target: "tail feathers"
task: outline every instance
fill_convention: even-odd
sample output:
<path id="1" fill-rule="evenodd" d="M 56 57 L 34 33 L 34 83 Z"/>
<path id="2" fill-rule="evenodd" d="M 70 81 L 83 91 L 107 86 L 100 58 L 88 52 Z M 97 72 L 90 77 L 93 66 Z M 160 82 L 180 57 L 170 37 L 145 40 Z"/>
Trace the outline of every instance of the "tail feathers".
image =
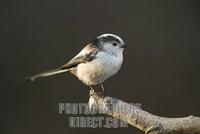
<path id="1" fill-rule="evenodd" d="M 37 79 L 42 77 L 46 77 L 58 74 L 69 71 L 71 69 L 61 69 L 63 70 L 59 69 L 53 69 L 55 70 L 50 70 L 36 75 L 26 78 L 26 80 L 31 81 L 31 82 L 36 80 Z"/>

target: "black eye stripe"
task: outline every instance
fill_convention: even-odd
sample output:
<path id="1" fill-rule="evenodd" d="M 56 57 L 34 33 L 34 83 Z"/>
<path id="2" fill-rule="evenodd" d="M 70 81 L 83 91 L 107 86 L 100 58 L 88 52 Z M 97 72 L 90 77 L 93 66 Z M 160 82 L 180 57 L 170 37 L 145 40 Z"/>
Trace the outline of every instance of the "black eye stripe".
<path id="1" fill-rule="evenodd" d="M 119 43 L 120 43 L 120 40 L 116 38 L 115 38 L 112 36 L 108 36 L 101 38 L 104 39 L 102 40 L 106 42 L 109 41 L 115 41 Z"/>

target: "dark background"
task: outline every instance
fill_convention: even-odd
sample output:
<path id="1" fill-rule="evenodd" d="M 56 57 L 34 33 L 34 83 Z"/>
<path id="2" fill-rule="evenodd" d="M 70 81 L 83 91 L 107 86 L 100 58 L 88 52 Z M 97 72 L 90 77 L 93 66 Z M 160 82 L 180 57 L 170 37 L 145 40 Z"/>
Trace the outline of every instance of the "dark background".
<path id="1" fill-rule="evenodd" d="M 24 77 L 46 70 L 60 66 L 80 51 L 87 42 L 99 35 L 105 33 L 115 33 L 122 37 L 128 46 L 124 54 L 124 63 L 122 68 L 118 74 L 114 77 L 105 82 L 106 93 L 110 96 L 116 97 L 128 102 L 141 102 L 143 109 L 160 116 L 173 117 L 178 117 L 187 116 L 192 114 L 200 117 L 200 86 L 199 82 L 200 78 L 200 29 L 199 2 L 190 0 L 184 1 L 167 0 L 147 1 L 139 0 L 135 1 L 131 0 L 126 1 L 106 0 L 56 0 L 1 0 L 0 5 L 0 13 L 1 17 L 0 26 L 1 89 L 1 126 L 2 134 L 42 134 L 47 133 L 51 134 L 64 133 L 134 133 L 140 133 L 142 132 L 132 127 L 121 129 L 70 129 L 68 126 L 68 115 L 58 115 L 58 102 L 88 102 L 88 94 L 89 88 L 80 82 L 74 77 L 68 73 L 59 75 L 45 79 L 41 79 L 33 83 L 23 82 Z"/>

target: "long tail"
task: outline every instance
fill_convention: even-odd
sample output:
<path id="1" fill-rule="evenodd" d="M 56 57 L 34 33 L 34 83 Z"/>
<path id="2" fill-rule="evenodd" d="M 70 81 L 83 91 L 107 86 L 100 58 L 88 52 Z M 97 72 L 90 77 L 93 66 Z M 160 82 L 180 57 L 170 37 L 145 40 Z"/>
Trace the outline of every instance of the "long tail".
<path id="1" fill-rule="evenodd" d="M 31 81 L 31 82 L 36 80 L 37 79 L 42 77 L 46 77 L 58 74 L 65 72 L 70 71 L 70 69 L 63 69 L 57 68 L 59 69 L 55 69 L 44 72 L 30 77 L 27 77 L 26 80 Z"/>

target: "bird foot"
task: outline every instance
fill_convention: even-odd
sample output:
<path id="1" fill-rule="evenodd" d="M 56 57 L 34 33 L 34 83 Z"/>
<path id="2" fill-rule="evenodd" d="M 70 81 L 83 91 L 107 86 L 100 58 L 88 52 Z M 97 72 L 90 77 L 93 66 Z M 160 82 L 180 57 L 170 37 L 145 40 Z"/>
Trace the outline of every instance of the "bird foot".
<path id="1" fill-rule="evenodd" d="M 91 85 L 89 85 L 90 89 L 90 95 L 94 95 L 94 94 L 99 96 L 100 97 L 104 98 L 103 97 L 105 96 L 104 89 L 103 85 L 101 83 L 101 89 L 102 91 L 95 90 Z"/>
<path id="2" fill-rule="evenodd" d="M 96 95 L 103 98 L 104 96 L 105 98 L 105 96 L 104 92 L 98 92 L 93 89 L 91 89 L 89 93 L 90 96 L 95 95 Z"/>

